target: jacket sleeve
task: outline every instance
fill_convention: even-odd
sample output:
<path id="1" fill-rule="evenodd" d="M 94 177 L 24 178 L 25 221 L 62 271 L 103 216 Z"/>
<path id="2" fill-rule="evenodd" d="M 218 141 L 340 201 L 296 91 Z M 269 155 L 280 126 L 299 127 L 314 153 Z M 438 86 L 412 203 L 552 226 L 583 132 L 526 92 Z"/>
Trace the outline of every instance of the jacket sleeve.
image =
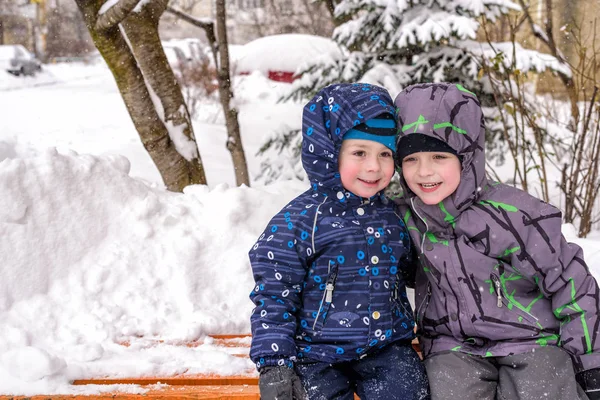
<path id="1" fill-rule="evenodd" d="M 531 275 L 544 295 L 551 300 L 554 316 L 561 321 L 560 342 L 562 347 L 573 355 L 576 372 L 600 367 L 600 345 L 599 330 L 600 316 L 599 287 L 584 260 L 582 250 L 578 245 L 567 242 L 561 232 L 561 212 L 551 205 L 540 202 L 538 206 L 539 212 L 532 216 L 523 210 L 520 214 L 517 233 L 522 230 L 524 235 L 517 234 L 517 247 L 506 251 L 512 251 L 511 262 L 518 269 Z"/>
<path id="2" fill-rule="evenodd" d="M 306 262 L 307 247 L 300 244 L 310 240 L 310 235 L 302 222 L 307 220 L 306 215 L 297 212 L 288 206 L 273 218 L 249 253 L 255 284 L 254 290 L 250 294 L 250 299 L 256 304 L 251 316 L 252 343 L 250 357 L 259 369 L 266 366 L 283 365 L 292 366 L 297 353 L 294 337 L 296 332 L 296 313 L 301 306 L 303 283 L 307 273 Z"/>

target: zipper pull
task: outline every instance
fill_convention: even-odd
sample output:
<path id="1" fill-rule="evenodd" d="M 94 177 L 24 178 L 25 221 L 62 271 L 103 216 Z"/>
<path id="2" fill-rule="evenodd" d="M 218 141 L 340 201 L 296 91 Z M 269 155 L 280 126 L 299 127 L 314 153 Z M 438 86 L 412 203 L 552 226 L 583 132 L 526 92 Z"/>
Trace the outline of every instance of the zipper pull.
<path id="1" fill-rule="evenodd" d="M 503 304 L 502 299 L 503 301 L 501 294 L 501 285 L 499 281 L 495 279 L 494 282 L 496 287 L 497 297 L 497 307 L 500 308 L 501 308 Z"/>
<path id="2" fill-rule="evenodd" d="M 334 287 L 335 286 L 331 283 L 328 283 L 326 286 L 326 293 L 325 302 L 330 303 L 332 302 L 332 295 Z"/>

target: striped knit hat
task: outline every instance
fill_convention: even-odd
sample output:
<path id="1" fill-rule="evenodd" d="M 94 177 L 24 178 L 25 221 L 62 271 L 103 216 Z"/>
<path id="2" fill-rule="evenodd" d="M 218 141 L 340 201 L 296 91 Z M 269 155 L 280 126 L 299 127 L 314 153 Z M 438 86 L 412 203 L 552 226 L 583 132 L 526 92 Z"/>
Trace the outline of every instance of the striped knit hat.
<path id="1" fill-rule="evenodd" d="M 396 137 L 397 129 L 395 117 L 392 114 L 384 113 L 355 126 L 344 134 L 343 140 L 350 139 L 370 140 L 378 142 L 387 147 L 394 152 L 396 151 Z"/>

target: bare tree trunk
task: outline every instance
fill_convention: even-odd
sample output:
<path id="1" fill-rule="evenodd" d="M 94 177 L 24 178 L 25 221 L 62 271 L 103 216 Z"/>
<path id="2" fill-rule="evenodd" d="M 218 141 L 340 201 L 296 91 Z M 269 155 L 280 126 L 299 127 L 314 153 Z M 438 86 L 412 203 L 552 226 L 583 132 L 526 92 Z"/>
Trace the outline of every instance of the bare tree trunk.
<path id="1" fill-rule="evenodd" d="M 546 46 L 552 55 L 561 62 L 568 64 L 568 62 L 558 48 L 554 38 L 554 29 L 552 20 L 553 16 L 553 11 L 552 0 L 545 0 L 546 18 L 545 17 L 544 34 L 538 29 L 530 13 L 530 3 L 525 4 L 525 0 L 518 0 L 521 6 L 525 17 L 529 24 L 534 36 L 541 40 Z M 572 76 L 558 72 L 558 75 L 566 90 L 570 101 L 572 119 L 569 127 L 576 132 L 580 119 L 580 115 L 578 105 L 578 95 L 576 86 Z"/>
<path id="2" fill-rule="evenodd" d="M 217 32 L 215 35 L 215 24 L 209 22 L 198 20 L 187 14 L 171 7 L 167 7 L 167 11 L 189 23 L 203 29 L 205 33 L 210 46 L 217 71 L 217 78 L 219 86 L 219 95 L 221 104 L 224 114 L 228 134 L 227 147 L 231 154 L 232 160 L 234 167 L 237 185 L 250 185 L 246 159 L 241 140 L 238 113 L 236 109 L 230 107 L 230 101 L 234 96 L 231 87 L 228 45 L 226 26 L 225 0 L 217 0 L 216 12 L 217 20 Z"/>
<path id="3" fill-rule="evenodd" d="M 219 79 L 219 95 L 222 107 L 225 114 L 225 120 L 228 134 L 227 149 L 230 151 L 235 171 L 236 181 L 237 185 L 250 185 L 246 160 L 241 140 L 237 108 L 231 107 L 230 103 L 234 96 L 231 87 L 227 33 L 226 21 L 227 17 L 225 5 L 225 0 L 216 0 L 216 22 L 217 38 L 220 62 L 218 68 L 217 74 Z"/>
<path id="4" fill-rule="evenodd" d="M 166 5 L 166 0 L 154 1 L 145 5 L 140 13 L 131 12 L 138 0 L 122 0 L 99 17 L 98 12 L 105 0 L 75 0 L 95 44 L 111 70 L 125 104 L 143 144 L 156 165 L 168 190 L 182 191 L 185 186 L 192 184 L 206 184 L 206 178 L 195 140 L 187 109 L 174 75 L 167 62 L 157 33 L 158 21 Z M 122 22 L 127 38 L 123 35 L 118 25 Z M 131 47 L 126 43 L 129 39 Z"/>

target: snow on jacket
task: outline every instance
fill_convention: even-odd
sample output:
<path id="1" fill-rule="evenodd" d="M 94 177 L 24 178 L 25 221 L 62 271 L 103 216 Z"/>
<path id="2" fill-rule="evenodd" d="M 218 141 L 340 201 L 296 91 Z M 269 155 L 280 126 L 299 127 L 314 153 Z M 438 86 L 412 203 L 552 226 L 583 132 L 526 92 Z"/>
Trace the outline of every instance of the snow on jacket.
<path id="1" fill-rule="evenodd" d="M 380 193 L 368 199 L 358 197 L 343 188 L 338 170 L 338 157 L 343 135 L 353 126 L 386 112 L 394 114 L 393 102 L 385 89 L 365 84 L 338 84 L 323 89 L 304 107 L 302 159 L 312 187 L 289 203 L 270 222 L 249 253 L 256 286 L 249 296 L 256 305 L 251 317 L 252 341 L 250 356 L 259 368 L 274 365 L 291 365 L 298 358 L 324 362 L 337 362 L 357 359 L 394 341 L 414 338 L 414 313 L 406 296 L 405 284 L 399 269 L 412 267 L 405 261 L 410 255 L 409 236 L 401 219 L 395 211 L 395 204 Z"/>
<path id="2" fill-rule="evenodd" d="M 561 233 L 561 212 L 553 206 L 511 186 L 488 181 L 485 174 L 484 136 L 485 128 L 480 105 L 475 95 L 459 85 L 433 84 L 408 86 L 396 99 L 400 138 L 414 133 L 420 133 L 445 141 L 462 157 L 461 183 L 453 194 L 437 205 L 426 205 L 402 182 L 405 194 L 399 201 L 402 214 L 417 248 L 421 264 L 416 276 L 416 318 L 422 335 L 421 342 L 426 357 L 438 352 L 452 350 L 484 356 L 501 356 L 526 352 L 544 346 L 560 346 L 572 354 L 577 371 L 600 367 L 599 308 L 599 289 L 585 262 L 581 248 L 565 240 Z"/>

